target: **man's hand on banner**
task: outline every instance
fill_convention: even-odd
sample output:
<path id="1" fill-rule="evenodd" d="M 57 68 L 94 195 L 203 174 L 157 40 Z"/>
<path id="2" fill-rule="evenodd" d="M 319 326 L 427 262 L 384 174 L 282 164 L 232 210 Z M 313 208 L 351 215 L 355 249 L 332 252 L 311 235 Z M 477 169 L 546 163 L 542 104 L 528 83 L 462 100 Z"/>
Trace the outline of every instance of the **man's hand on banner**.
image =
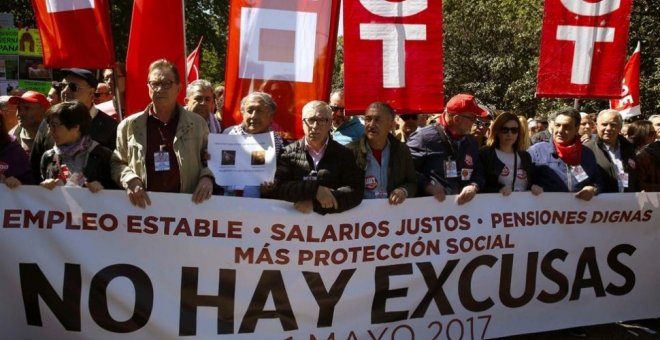
<path id="1" fill-rule="evenodd" d="M 299 211 L 306 214 L 312 212 L 313 210 L 313 204 L 311 200 L 308 200 L 304 201 L 299 201 L 294 203 L 294 208 Z"/>
<path id="2" fill-rule="evenodd" d="M 200 179 L 196 188 L 193 193 L 192 200 L 194 203 L 199 204 L 212 197 L 213 189 L 213 180 L 209 177 L 205 176 Z"/>
<path id="3" fill-rule="evenodd" d="M 597 193 L 597 188 L 593 186 L 586 186 L 583 188 L 575 194 L 575 197 L 586 201 L 590 201 Z"/>
<path id="4" fill-rule="evenodd" d="M 444 188 L 441 184 L 431 181 L 426 187 L 426 192 L 429 194 L 433 195 L 436 200 L 440 202 L 444 202 L 446 194 Z"/>
<path id="5" fill-rule="evenodd" d="M 127 191 L 128 196 L 131 203 L 135 206 L 142 208 L 146 208 L 146 206 L 151 205 L 151 202 L 141 180 L 138 177 L 129 181 Z"/>
<path id="6" fill-rule="evenodd" d="M 57 178 L 55 179 L 47 179 L 41 182 L 40 185 L 41 186 L 49 190 L 53 190 L 56 186 L 64 184 Z"/>
<path id="7" fill-rule="evenodd" d="M 338 203 L 332 192 L 332 190 L 327 187 L 323 186 L 319 186 L 317 190 L 316 197 L 322 208 L 327 209 L 331 208 L 336 209 L 338 208 Z"/>
<path id="8" fill-rule="evenodd" d="M 477 189 L 475 185 L 467 185 L 462 189 L 460 194 L 456 197 L 456 202 L 460 205 L 467 203 L 472 200 L 475 196 L 477 192 Z"/>

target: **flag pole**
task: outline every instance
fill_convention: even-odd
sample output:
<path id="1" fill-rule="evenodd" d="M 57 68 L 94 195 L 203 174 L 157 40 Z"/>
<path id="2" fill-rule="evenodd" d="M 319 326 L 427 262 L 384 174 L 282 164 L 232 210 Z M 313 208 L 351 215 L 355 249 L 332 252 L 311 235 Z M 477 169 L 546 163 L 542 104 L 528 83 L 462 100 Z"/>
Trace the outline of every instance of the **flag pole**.
<path id="1" fill-rule="evenodd" d="M 187 76 L 184 77 L 185 79 L 185 83 L 184 92 L 187 87 L 188 83 L 187 77 L 188 72 L 187 67 L 187 56 L 188 56 L 186 40 L 187 34 L 186 30 L 185 11 L 185 0 L 181 0 L 181 4 L 182 8 L 181 12 L 183 17 L 182 16 L 183 34 L 183 39 L 184 53 L 183 55 L 185 68 L 183 74 Z"/>

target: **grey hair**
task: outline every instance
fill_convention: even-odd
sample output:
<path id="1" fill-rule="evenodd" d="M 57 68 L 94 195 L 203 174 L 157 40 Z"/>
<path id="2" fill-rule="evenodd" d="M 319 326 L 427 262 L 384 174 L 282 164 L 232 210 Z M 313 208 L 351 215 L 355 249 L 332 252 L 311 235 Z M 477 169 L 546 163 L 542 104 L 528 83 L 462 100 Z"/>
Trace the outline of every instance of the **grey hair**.
<path id="1" fill-rule="evenodd" d="M 256 91 L 250 93 L 244 97 L 242 99 L 240 103 L 241 113 L 244 114 L 244 107 L 246 102 L 251 98 L 257 98 L 263 101 L 270 110 L 272 115 L 274 115 L 276 111 L 277 106 L 270 94 L 263 92 Z"/>
<path id="2" fill-rule="evenodd" d="M 329 105 L 325 102 L 317 100 L 314 100 L 309 102 L 302 108 L 303 117 L 306 111 L 312 111 L 322 113 L 330 117 L 332 116 L 332 110 Z"/>
<path id="3" fill-rule="evenodd" d="M 203 79 L 199 79 L 194 81 L 189 84 L 188 85 L 186 89 L 186 97 L 188 97 L 198 90 L 200 91 L 209 90 L 214 91 L 212 84 L 208 81 Z"/>
<path id="4" fill-rule="evenodd" d="M 617 118 L 619 122 L 619 123 L 623 123 L 623 118 L 620 112 L 616 110 L 610 109 L 606 109 L 601 111 L 600 111 L 597 116 L 597 120 L 599 120 L 601 117 L 602 116 L 609 114 L 614 114 Z"/>

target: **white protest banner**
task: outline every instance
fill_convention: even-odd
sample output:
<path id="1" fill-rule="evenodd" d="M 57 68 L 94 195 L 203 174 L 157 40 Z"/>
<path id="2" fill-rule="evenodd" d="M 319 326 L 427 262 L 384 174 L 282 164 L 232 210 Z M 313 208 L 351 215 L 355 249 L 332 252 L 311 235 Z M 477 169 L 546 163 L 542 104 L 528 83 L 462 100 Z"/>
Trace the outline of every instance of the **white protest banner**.
<path id="1" fill-rule="evenodd" d="M 123 191 L 107 191 L 94 195 L 84 189 L 24 187 L 12 191 L 1 185 L 0 269 L 3 275 L 0 297 L 0 326 L 4 337 L 11 339 L 159 339 L 180 337 L 244 339 L 479 339 L 625 320 L 660 316 L 658 293 L 660 265 L 659 193 L 603 194 L 586 203 L 569 194 L 546 193 L 536 197 L 528 193 L 515 193 L 508 197 L 484 193 L 462 207 L 455 204 L 452 196 L 440 204 L 432 198 L 407 199 L 401 206 L 389 206 L 385 200 L 368 200 L 346 213 L 334 215 L 300 214 L 287 202 L 246 198 L 216 197 L 200 205 L 193 205 L 190 195 L 150 193 L 153 204 L 148 210 L 131 207 Z"/>
<path id="2" fill-rule="evenodd" d="M 257 186 L 266 181 L 272 182 L 275 174 L 276 154 L 273 132 L 245 135 L 209 134 L 208 139 L 208 152 L 211 156 L 208 162 L 208 167 L 214 173 L 216 184 L 224 186 L 230 185 L 242 187 L 246 185 Z"/>

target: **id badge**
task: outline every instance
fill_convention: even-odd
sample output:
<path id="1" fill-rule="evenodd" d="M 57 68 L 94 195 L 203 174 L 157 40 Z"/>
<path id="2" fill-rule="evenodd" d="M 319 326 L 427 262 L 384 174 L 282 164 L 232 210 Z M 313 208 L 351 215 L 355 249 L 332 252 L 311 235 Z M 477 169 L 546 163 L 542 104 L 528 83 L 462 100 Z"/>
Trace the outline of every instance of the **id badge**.
<path id="1" fill-rule="evenodd" d="M 162 171 L 169 171 L 170 169 L 170 161 L 169 152 L 165 151 L 159 151 L 154 153 L 154 161 L 155 171 L 159 172 Z"/>
<path id="2" fill-rule="evenodd" d="M 465 168 L 461 170 L 461 180 L 466 181 L 470 180 L 474 169 Z"/>
<path id="3" fill-rule="evenodd" d="M 446 178 L 454 178 L 458 177 L 457 166 L 455 161 L 451 160 L 446 160 L 448 161 L 444 161 L 444 165 L 445 175 Z"/>
<path id="4" fill-rule="evenodd" d="M 581 182 L 589 178 L 589 177 L 581 166 L 582 165 L 579 165 L 571 167 L 571 171 L 572 175 L 576 178 L 578 182 Z"/>

